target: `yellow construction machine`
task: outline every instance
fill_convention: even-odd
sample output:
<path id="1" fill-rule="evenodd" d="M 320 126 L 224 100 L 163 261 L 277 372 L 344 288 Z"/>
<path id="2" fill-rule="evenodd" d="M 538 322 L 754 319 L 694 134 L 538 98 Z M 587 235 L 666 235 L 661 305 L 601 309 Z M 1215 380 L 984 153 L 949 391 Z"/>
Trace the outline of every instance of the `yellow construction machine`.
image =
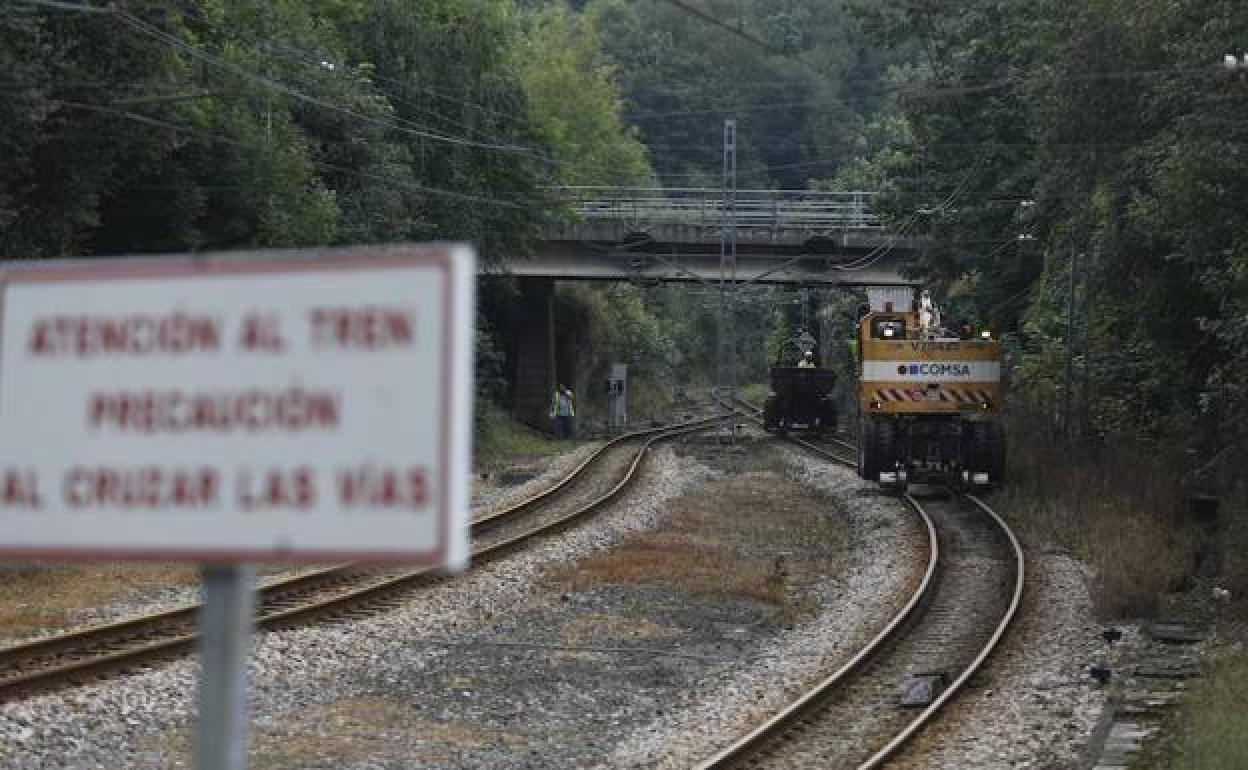
<path id="1" fill-rule="evenodd" d="M 859 315 L 856 345 L 859 368 L 858 471 L 861 477 L 901 490 L 911 483 L 943 483 L 963 488 L 996 485 L 1004 481 L 1005 445 L 1002 417 L 1002 345 L 993 330 L 961 323 L 952 328 L 945 326 L 927 291 L 916 301 L 912 289 L 868 290 L 870 302 Z"/>

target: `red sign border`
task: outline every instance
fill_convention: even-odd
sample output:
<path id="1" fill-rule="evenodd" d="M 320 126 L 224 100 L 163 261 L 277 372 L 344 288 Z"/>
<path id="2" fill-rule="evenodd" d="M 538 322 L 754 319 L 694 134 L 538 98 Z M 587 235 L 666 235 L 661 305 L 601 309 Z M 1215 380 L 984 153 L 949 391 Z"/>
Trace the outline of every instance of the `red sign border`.
<path id="1" fill-rule="evenodd" d="M 448 563 L 452 514 L 450 508 L 450 476 L 453 459 L 450 420 L 464 395 L 456 392 L 452 367 L 452 342 L 456 295 L 454 290 L 455 264 L 453 253 L 461 244 L 448 243 L 305 250 L 270 250 L 55 260 L 26 264 L 9 262 L 0 268 L 0 341 L 3 337 L 4 305 L 9 285 L 120 280 L 262 275 L 420 267 L 439 267 L 443 302 L 442 369 L 441 386 L 449 407 L 440 414 L 439 439 L 441 454 L 441 503 L 437 513 L 439 532 L 435 548 L 415 551 L 370 551 L 296 548 L 190 549 L 63 547 L 56 548 L 8 546 L 0 542 L 0 558 L 88 561 L 98 560 L 313 563 L 331 561 L 383 562 L 412 564 L 418 566 L 441 566 Z"/>

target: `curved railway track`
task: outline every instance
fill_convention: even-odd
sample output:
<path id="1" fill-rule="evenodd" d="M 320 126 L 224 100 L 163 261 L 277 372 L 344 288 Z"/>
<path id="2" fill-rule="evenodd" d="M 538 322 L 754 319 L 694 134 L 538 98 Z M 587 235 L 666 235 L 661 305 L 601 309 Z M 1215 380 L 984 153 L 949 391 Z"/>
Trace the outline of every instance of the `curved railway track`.
<path id="1" fill-rule="evenodd" d="M 174 608 L 0 648 L 0 702 L 36 692 L 92 681 L 107 673 L 128 673 L 192 651 L 198 638 L 196 630 L 199 604 Z M 473 520 L 473 564 L 480 564 L 504 555 L 529 540 L 559 530 L 610 502 L 632 483 L 649 448 L 657 442 L 706 429 L 718 418 L 707 418 L 667 427 L 625 434 L 606 443 L 551 487 L 505 508 Z M 349 620 L 399 605 L 405 591 L 446 578 L 435 569 L 382 569 L 342 564 L 269 582 L 257 588 L 255 622 L 259 628 L 286 628 L 316 619 Z M 588 470 L 608 465 L 598 479 Z"/>
<path id="2" fill-rule="evenodd" d="M 781 711 L 697 767 L 702 770 L 736 767 L 854 767 L 864 770 L 881 767 L 932 721 L 963 688 L 994 650 L 1017 613 L 1023 591 L 1024 559 L 1020 544 L 1008 526 L 985 502 L 970 494 L 923 501 L 910 494 L 903 499 L 923 522 L 929 537 L 929 562 L 918 588 L 887 626 L 848 662 L 804 692 Z M 904 679 L 919 675 L 931 675 L 935 697 L 919 711 L 902 709 L 899 689 Z M 833 462 L 855 467 L 855 462 L 820 445 L 790 437 L 790 441 Z M 833 439 L 837 446 L 854 450 L 853 444 Z"/>

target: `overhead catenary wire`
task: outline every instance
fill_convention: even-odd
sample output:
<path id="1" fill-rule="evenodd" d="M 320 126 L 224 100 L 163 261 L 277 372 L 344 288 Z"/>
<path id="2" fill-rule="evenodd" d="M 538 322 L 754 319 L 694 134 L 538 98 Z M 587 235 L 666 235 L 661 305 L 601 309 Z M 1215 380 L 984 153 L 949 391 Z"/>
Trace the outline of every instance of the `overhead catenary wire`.
<path id="1" fill-rule="evenodd" d="M 863 257 L 842 265 L 833 265 L 834 268 L 843 271 L 855 271 L 864 270 L 872 266 L 889 254 L 903 238 L 907 237 L 918 221 L 920 215 L 916 212 L 903 224 L 898 233 L 894 235 L 883 245 L 873 250 Z M 943 210 L 956 203 L 973 175 L 978 172 L 983 162 L 982 160 L 968 170 L 954 190 L 935 210 Z"/>
<path id="2" fill-rule="evenodd" d="M 385 82 L 405 88 L 411 88 L 486 113 L 513 120 L 519 117 L 517 113 L 497 111 L 479 104 L 444 94 L 426 86 L 414 83 L 402 81 L 372 73 L 368 79 L 377 82 Z M 263 46 L 270 52 L 274 49 L 284 50 L 289 54 L 298 56 L 306 64 L 322 68 L 331 63 L 324 58 L 272 38 L 258 41 L 253 38 L 248 40 L 253 46 Z M 56 0 L 20 0 L 26 2 L 71 10 L 87 10 L 97 12 L 112 13 L 118 10 L 111 6 L 89 6 L 80 4 L 56 2 Z M 462 128 L 480 133 L 486 132 L 468 126 L 443 113 L 432 111 L 424 107 L 424 111 L 448 122 L 456 123 Z M 196 6 L 188 5 L 181 9 L 203 20 L 202 11 Z M 408 100 L 400 99 L 391 94 L 385 95 L 402 103 L 413 104 Z M 433 130 L 426 127 L 410 124 L 414 127 L 424 130 Z"/>
<path id="3" fill-rule="evenodd" d="M 963 81 L 919 80 L 895 84 L 880 83 L 875 91 L 868 91 L 854 98 L 820 97 L 806 99 L 725 104 L 701 108 L 669 111 L 627 110 L 622 116 L 631 119 L 643 119 L 699 117 L 729 113 L 767 112 L 777 110 L 842 106 L 847 107 L 860 106 L 871 98 L 891 95 L 952 96 L 991 92 L 1008 86 L 1027 84 L 1030 76 L 1010 75 L 995 79 L 979 81 Z M 1070 82 L 1193 75 L 1220 76 L 1224 70 L 1215 64 L 1196 67 L 1183 67 L 1076 73 L 1062 73 L 1061 80 Z"/>
<path id="4" fill-rule="evenodd" d="M 417 134 L 436 141 L 457 141 L 474 146 L 489 146 L 496 149 L 503 148 L 522 151 L 533 152 L 532 148 L 527 148 L 499 143 L 487 144 L 434 131 L 426 131 L 412 123 L 385 119 L 356 112 L 347 107 L 327 103 L 314 96 L 302 94 L 308 99 L 325 107 L 342 112 L 354 118 L 382 124 L 394 129 L 422 132 Z M 66 10 L 89 10 L 93 12 L 116 12 L 114 8 L 110 7 L 71 3 L 55 2 L 55 0 L 24 0 L 31 4 Z M 204 56 L 212 55 L 201 52 L 202 56 L 196 56 L 192 46 L 152 25 L 147 25 L 148 29 L 140 30 L 151 36 L 153 30 L 163 34 L 164 42 L 171 45 L 176 45 L 202 61 Z M 766 167 L 761 172 L 781 170 L 834 163 L 832 159 L 824 160 L 820 159 L 805 162 Z M 267 87 L 281 86 L 292 88 L 272 79 L 252 73 L 245 73 L 241 75 L 267 82 Z M 406 84 L 401 81 L 389 80 L 400 86 L 411 86 L 434 94 L 440 98 L 450 98 L 433 90 L 410 84 Z M 471 108 L 486 110 L 499 115 L 505 114 L 461 100 L 454 100 Z M 232 63 L 215 59 L 216 67 L 242 69 Z M 146 24 L 126 11 L 118 11 L 126 21 L 133 20 L 142 24 Z M 1088 76 L 1107 77 L 1122 73 L 1088 73 Z M 278 44 L 278 46 L 296 52 L 300 49 Z M 774 107 L 776 102 L 769 105 L 757 105 L 760 109 Z M 978 86 L 992 85 L 997 81 L 991 81 Z M 117 100 L 112 104 L 123 104 L 124 100 Z M 1150 71 L 1139 71 L 1131 74 L 1139 74 Z M 1205 71 L 1205 67 L 1192 71 Z M 673 178 L 677 175 L 663 175 Z M 687 176 L 697 176 L 697 174 L 691 174 Z M 1004 146 L 1001 142 L 996 145 Z M 1150 72 L 1164 72 L 1162 70 Z"/>
<path id="5" fill-rule="evenodd" d="M 670 5 L 705 23 L 724 31 L 746 42 L 771 54 L 771 46 L 764 40 L 746 32 L 742 26 L 734 26 L 708 12 L 682 0 L 662 0 Z"/>

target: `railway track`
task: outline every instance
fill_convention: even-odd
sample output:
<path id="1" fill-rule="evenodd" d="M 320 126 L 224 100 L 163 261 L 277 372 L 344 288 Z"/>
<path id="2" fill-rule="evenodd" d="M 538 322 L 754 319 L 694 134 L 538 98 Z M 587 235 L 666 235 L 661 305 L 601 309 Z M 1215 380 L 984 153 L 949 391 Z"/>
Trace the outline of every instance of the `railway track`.
<path id="1" fill-rule="evenodd" d="M 791 435 L 785 435 L 786 440 L 805 449 L 809 452 L 829 461 L 851 468 L 856 469 L 857 465 L 856 457 L 857 451 L 856 445 L 835 436 L 826 434 L 819 437 L 818 443 Z M 736 399 L 737 409 L 758 424 L 762 425 L 762 409 L 756 405 L 741 399 Z"/>
<path id="2" fill-rule="evenodd" d="M 192 651 L 198 639 L 196 626 L 200 605 L 192 604 L 0 648 L 0 702 L 38 692 L 100 679 L 101 675 L 134 672 Z M 550 488 L 505 508 L 473 520 L 473 563 L 478 564 L 500 557 L 532 539 L 555 532 L 607 504 L 633 483 L 646 452 L 657 442 L 706 429 L 717 418 L 706 418 L 668 427 L 625 434 L 603 445 Z M 406 591 L 448 578 L 434 569 L 383 569 L 343 564 L 269 582 L 257 588 L 255 622 L 257 628 L 287 628 L 314 620 L 350 620 L 399 605 Z M 605 465 L 605 473 L 589 473 Z"/>
<path id="3" fill-rule="evenodd" d="M 923 522 L 929 537 L 929 560 L 923 580 L 899 613 L 848 662 L 793 700 L 790 705 L 697 767 L 702 770 L 738 767 L 763 768 L 844 767 L 865 770 L 881 767 L 922 730 L 964 688 L 998 644 L 1017 612 L 1023 589 L 1024 559 L 1020 544 L 1003 520 L 983 500 L 971 495 L 950 495 L 922 500 L 911 494 L 903 499 Z M 919 708 L 902 708 L 902 683 L 930 688 L 931 701 L 921 698 Z M 813 442 L 790 438 L 795 444 L 834 462 L 855 467 L 854 461 Z M 853 445 L 836 439 L 836 447 L 854 449 Z"/>

